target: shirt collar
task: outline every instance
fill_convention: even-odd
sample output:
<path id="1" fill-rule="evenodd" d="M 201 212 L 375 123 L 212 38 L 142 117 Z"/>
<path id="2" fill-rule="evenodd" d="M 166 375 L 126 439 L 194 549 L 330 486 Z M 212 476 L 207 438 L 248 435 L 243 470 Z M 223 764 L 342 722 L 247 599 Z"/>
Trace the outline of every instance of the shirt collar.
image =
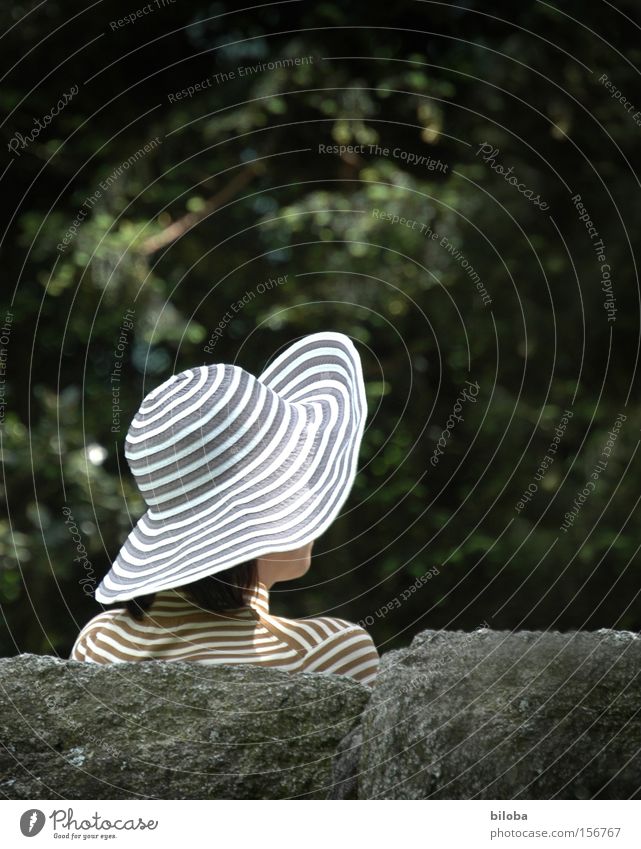
<path id="1" fill-rule="evenodd" d="M 269 614 L 269 591 L 265 584 L 259 581 L 258 580 L 257 584 L 246 593 L 247 606 L 248 605 L 261 614 Z"/>
<path id="2" fill-rule="evenodd" d="M 179 615 L 187 610 L 202 609 L 189 598 L 187 586 L 186 588 L 173 588 L 158 592 L 150 609 L 151 614 Z M 269 591 L 265 584 L 259 581 L 245 593 L 246 606 L 225 611 L 220 611 L 220 615 L 246 617 L 249 607 L 260 615 L 265 615 L 269 613 Z"/>

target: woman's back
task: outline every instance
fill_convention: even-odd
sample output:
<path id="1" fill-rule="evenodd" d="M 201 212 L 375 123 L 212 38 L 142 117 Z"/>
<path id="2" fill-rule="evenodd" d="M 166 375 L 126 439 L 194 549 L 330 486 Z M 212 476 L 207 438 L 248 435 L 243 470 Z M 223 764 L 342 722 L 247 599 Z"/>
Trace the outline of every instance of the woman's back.
<path id="1" fill-rule="evenodd" d="M 375 679 L 380 658 L 371 636 L 358 625 L 333 617 L 294 619 L 272 616 L 269 612 L 269 590 L 261 581 L 248 593 L 246 606 L 215 613 L 197 606 L 182 591 L 173 589 L 157 593 L 151 608 L 142 619 L 136 620 L 124 607 L 98 614 L 83 628 L 72 650 L 70 659 L 101 664 L 149 660 L 189 661 L 207 664 L 250 664 L 279 669 L 293 673 L 303 671 L 346 675 L 371 687 Z"/>

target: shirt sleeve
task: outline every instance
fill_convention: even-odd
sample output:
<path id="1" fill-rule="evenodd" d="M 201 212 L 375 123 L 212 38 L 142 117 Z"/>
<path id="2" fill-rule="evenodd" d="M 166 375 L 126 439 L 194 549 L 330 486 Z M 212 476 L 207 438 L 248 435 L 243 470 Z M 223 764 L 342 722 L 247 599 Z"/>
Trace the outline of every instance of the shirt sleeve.
<path id="1" fill-rule="evenodd" d="M 78 636 L 73 646 L 69 659 L 81 662 L 106 663 L 109 661 L 103 658 L 92 650 L 91 643 L 91 638 L 99 635 L 102 622 L 97 617 L 85 625 Z"/>
<path id="2" fill-rule="evenodd" d="M 378 670 L 380 657 L 370 634 L 358 625 L 347 623 L 347 627 L 337 633 L 333 634 L 309 652 L 304 665 L 301 671 L 345 675 L 368 686 L 373 686 Z"/>
<path id="3" fill-rule="evenodd" d="M 76 639 L 69 657 L 70 660 L 79 661 L 85 661 L 85 656 L 86 650 L 83 643 L 83 632 L 81 632 Z"/>
<path id="4" fill-rule="evenodd" d="M 88 629 L 85 627 L 80 633 L 77 638 L 72 649 L 69 659 L 75 661 L 84 662 L 88 660 L 86 642 L 86 633 Z"/>

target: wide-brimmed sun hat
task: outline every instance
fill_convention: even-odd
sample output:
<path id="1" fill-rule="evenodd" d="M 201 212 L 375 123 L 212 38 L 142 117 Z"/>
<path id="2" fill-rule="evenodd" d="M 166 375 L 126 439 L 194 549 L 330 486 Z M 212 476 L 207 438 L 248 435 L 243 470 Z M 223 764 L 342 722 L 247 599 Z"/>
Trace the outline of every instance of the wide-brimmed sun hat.
<path id="1" fill-rule="evenodd" d="M 292 550 L 319 537 L 336 518 L 353 485 L 367 410 L 361 363 L 357 350 L 347 335 L 335 332 L 320 332 L 303 337 L 283 351 L 258 378 L 237 365 L 217 364 L 192 368 L 171 377 L 145 397 L 126 435 L 125 456 L 148 508 L 130 533 L 94 596 L 105 605 L 189 583 L 268 553 Z"/>

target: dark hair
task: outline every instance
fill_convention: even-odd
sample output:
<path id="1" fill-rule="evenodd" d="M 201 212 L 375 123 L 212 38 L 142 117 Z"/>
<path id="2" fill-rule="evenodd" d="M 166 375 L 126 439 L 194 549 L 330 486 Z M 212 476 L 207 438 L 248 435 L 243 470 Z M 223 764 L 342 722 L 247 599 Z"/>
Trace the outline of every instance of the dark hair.
<path id="1" fill-rule="evenodd" d="M 233 608 L 243 607 L 246 603 L 245 592 L 255 586 L 258 580 L 257 560 L 252 560 L 232 567 L 214 575 L 210 575 L 182 587 L 175 587 L 189 594 L 193 601 L 200 607 L 213 612 L 222 611 Z M 156 594 L 152 593 L 147 595 L 138 596 L 125 602 L 126 610 L 136 619 L 140 620 L 151 607 L 155 598 Z"/>

